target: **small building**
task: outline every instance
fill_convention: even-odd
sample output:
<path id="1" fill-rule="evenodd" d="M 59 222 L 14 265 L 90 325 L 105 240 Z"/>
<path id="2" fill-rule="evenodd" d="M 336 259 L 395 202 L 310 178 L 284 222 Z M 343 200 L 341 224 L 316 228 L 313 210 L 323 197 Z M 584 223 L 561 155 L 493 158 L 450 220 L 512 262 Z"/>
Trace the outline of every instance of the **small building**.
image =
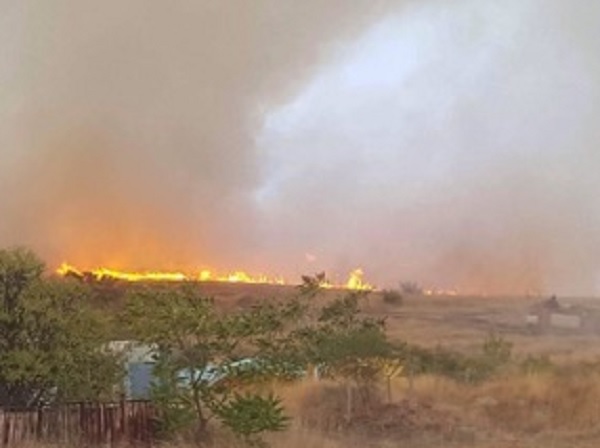
<path id="1" fill-rule="evenodd" d="M 552 296 L 551 298 L 535 304 L 530 308 L 526 318 L 526 324 L 538 333 L 546 333 L 554 331 L 564 331 L 591 334 L 600 334 L 600 311 L 582 306 L 564 305 L 559 303 L 556 297 Z"/>
<path id="2" fill-rule="evenodd" d="M 126 373 L 123 385 L 123 391 L 127 399 L 149 399 L 153 379 L 153 375 L 152 371 L 155 365 L 156 347 L 134 341 L 122 340 L 120 341 L 111 341 L 108 345 L 108 349 L 113 352 L 122 356 Z"/>
<path id="3" fill-rule="evenodd" d="M 143 344 L 136 341 L 126 340 L 110 341 L 107 346 L 108 350 L 122 357 L 126 374 L 120 389 L 127 399 L 136 400 L 143 400 L 150 399 L 151 390 L 157 379 L 154 374 L 153 370 L 156 364 L 158 353 L 158 347 L 154 345 Z M 177 381 L 180 386 L 186 387 L 193 381 L 199 380 L 210 386 L 233 380 L 240 374 L 259 373 L 266 367 L 256 358 L 244 358 L 239 360 L 218 364 L 207 364 L 203 369 L 192 372 L 187 369 L 183 369 L 177 372 Z M 307 372 L 303 368 L 293 365 L 288 365 L 284 376 L 291 378 L 300 378 L 306 376 Z M 317 376 L 317 369 L 314 374 Z"/>

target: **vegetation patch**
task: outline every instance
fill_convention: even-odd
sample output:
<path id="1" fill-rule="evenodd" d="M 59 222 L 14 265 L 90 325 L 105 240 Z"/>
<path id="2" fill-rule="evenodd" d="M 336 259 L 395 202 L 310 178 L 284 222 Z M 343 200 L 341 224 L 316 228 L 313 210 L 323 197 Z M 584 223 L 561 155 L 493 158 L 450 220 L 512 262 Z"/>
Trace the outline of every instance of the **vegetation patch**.
<path id="1" fill-rule="evenodd" d="M 193 283 L 138 285 L 128 288 L 73 279 L 44 276 L 44 263 L 27 249 L 0 249 L 0 406 L 4 409 L 56 409 L 74 401 L 104 403 L 121 399 L 126 391 L 124 354 L 113 351 L 116 336 L 151 349 L 151 383 L 152 435 L 167 444 L 179 441 L 193 445 L 218 446 L 218 440 L 227 440 L 226 446 L 264 446 L 277 433 L 293 434 L 297 429 L 327 436 L 315 446 L 327 445 L 332 438 L 344 441 L 330 446 L 347 446 L 346 440 L 383 444 L 430 435 L 437 445 L 458 446 L 463 435 L 506 434 L 523 439 L 561 432 L 582 433 L 597 441 L 598 405 L 600 401 L 600 362 L 594 361 L 557 364 L 548 355 L 514 355 L 512 342 L 495 332 L 482 339 L 479 349 L 465 352 L 450 346 L 426 347 L 388 338 L 386 315 L 366 313 L 366 292 L 349 292 L 321 297 L 323 274 L 305 278 L 301 286 L 279 299 L 259 300 L 249 296 L 240 298 L 238 306 L 222 307 Z M 290 408 L 281 393 L 288 388 L 305 388 L 312 380 L 315 384 L 296 397 L 297 404 Z M 402 304 L 403 291 L 383 291 L 383 303 L 394 306 Z M 104 296 L 126 302 L 121 307 L 101 306 Z M 414 293 L 414 285 L 404 285 Z"/>

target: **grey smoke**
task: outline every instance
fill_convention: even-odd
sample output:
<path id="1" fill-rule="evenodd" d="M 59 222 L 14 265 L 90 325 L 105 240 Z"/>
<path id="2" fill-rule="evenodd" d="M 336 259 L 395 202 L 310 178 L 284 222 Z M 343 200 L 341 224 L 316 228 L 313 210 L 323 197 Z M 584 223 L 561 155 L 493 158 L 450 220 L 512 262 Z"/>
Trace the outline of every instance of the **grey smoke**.
<path id="1" fill-rule="evenodd" d="M 159 268 L 194 266 L 229 267 L 244 263 L 247 254 L 253 253 L 254 214 L 251 192 L 260 180 L 259 162 L 253 140 L 267 110 L 283 102 L 313 74 L 339 40 L 353 37 L 400 1 L 363 1 L 349 7 L 346 1 L 216 0 L 166 2 L 161 0 L 97 1 L 71 0 L 0 2 L 2 20 L 0 73 L 2 101 L 0 108 L 0 175 L 2 186 L 0 244 L 29 244 L 52 264 L 67 259 L 84 265 L 111 264 L 118 267 Z"/>
<path id="2" fill-rule="evenodd" d="M 556 292 L 568 294 L 600 293 L 600 202 L 597 197 L 600 185 L 599 131 L 595 121 L 600 111 L 600 7 L 594 3 L 531 0 L 502 2 L 465 0 L 417 2 L 397 16 L 389 17 L 364 34 L 353 49 L 340 53 L 338 62 L 309 85 L 304 94 L 272 114 L 261 137 L 270 161 L 268 180 L 256 195 L 270 221 L 266 234 L 280 228 L 273 247 L 287 247 L 281 259 L 306 251 L 320 254 L 319 263 L 297 262 L 297 268 L 335 266 L 339 272 L 361 264 L 376 283 L 394 286 L 400 280 L 413 280 L 427 286 L 491 293 Z"/>
<path id="3" fill-rule="evenodd" d="M 481 0 L 361 1 L 178 1 L 140 0 L 99 2 L 76 0 L 0 2 L 0 195 L 0 245 L 28 244 L 53 264 L 67 258 L 76 263 L 138 267 L 236 267 L 294 275 L 324 269 L 338 275 L 361 265 L 370 280 L 389 287 L 401 280 L 416 280 L 425 285 L 491 292 L 537 291 L 581 294 L 600 293 L 600 202 L 596 197 L 600 187 L 597 118 L 600 108 L 600 5 L 583 0 L 515 0 L 499 2 Z"/>

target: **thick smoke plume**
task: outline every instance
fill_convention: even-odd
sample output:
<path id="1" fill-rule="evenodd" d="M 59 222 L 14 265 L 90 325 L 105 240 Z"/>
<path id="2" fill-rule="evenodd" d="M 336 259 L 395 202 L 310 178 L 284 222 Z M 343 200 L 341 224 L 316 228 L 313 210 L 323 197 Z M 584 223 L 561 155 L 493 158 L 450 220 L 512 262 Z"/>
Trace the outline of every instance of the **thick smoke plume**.
<path id="1" fill-rule="evenodd" d="M 119 267 L 229 267 L 246 262 L 253 252 L 255 219 L 251 193 L 259 181 L 260 165 L 253 140 L 267 110 L 281 103 L 300 88 L 340 39 L 351 38 L 399 2 L 372 1 L 356 2 L 349 8 L 345 0 L 324 1 L 263 0 L 248 2 L 236 0 L 183 0 L 171 3 L 160 0 L 57 1 L 31 0 L 20 2 L 2 1 L 0 80 L 3 89 L 0 110 L 1 185 L 2 189 L 0 244 L 26 244 L 39 251 L 51 264 L 66 259 L 89 266 L 108 264 Z"/>
<path id="2" fill-rule="evenodd" d="M 473 0 L 414 2 L 400 14 L 381 21 L 358 40 L 354 47 L 339 54 L 339 62 L 310 83 L 303 94 L 271 116 L 262 137 L 270 157 L 270 181 L 259 191 L 259 198 L 272 223 L 268 228 L 283 229 L 274 246 L 283 245 L 290 235 L 301 235 L 294 252 L 308 251 L 325 265 L 343 269 L 360 262 L 379 284 L 395 285 L 400 280 L 414 280 L 426 285 L 474 292 L 596 294 L 600 292 L 600 202 L 597 197 L 600 185 L 599 127 L 595 123 L 600 112 L 600 6 L 594 3 L 534 0 L 498 2 Z"/>
<path id="3" fill-rule="evenodd" d="M 126 1 L 26 0 L 19 3 L 0 0 L 0 195 L 0 245 L 29 244 L 53 265 L 66 258 L 76 264 L 139 268 L 238 267 L 293 276 L 325 269 L 339 275 L 361 265 L 371 281 L 383 286 L 395 286 L 401 280 L 466 291 L 495 293 L 550 292 L 580 294 L 600 294 L 600 168 L 598 119 L 600 105 L 600 6 L 590 1 L 537 0 L 305 1 L 281 0 Z"/>

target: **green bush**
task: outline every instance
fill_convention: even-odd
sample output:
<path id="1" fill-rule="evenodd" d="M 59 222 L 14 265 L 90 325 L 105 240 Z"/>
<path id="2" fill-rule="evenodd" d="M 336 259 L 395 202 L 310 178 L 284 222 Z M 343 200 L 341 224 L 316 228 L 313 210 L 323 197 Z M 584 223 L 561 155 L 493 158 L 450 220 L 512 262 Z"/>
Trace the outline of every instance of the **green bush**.
<path id="1" fill-rule="evenodd" d="M 405 346 L 403 356 L 412 374 L 430 373 L 445 376 L 464 383 L 476 383 L 486 380 L 510 363 L 512 356 L 512 344 L 495 334 L 491 334 L 484 342 L 480 354 L 468 355 L 439 346 L 433 349 L 429 349 L 415 346 Z"/>
<path id="2" fill-rule="evenodd" d="M 35 406 L 50 402 L 94 400 L 112 398 L 114 385 L 119 383 L 124 374 L 120 358 L 104 348 L 108 338 L 109 322 L 90 307 L 92 292 L 88 286 L 75 281 L 48 278 L 43 275 L 45 268 L 44 264 L 32 251 L 22 248 L 0 250 L 0 406 L 17 407 Z"/>
<path id="3" fill-rule="evenodd" d="M 284 410 L 280 399 L 272 395 L 263 396 L 256 394 L 247 394 L 245 395 L 235 394 L 233 398 L 227 403 L 218 409 L 218 415 L 221 420 L 227 427 L 231 428 L 234 433 L 249 446 L 260 447 L 267 446 L 260 436 L 260 434 L 269 431 L 280 431 L 285 429 L 289 422 L 289 418 L 284 414 Z"/>

